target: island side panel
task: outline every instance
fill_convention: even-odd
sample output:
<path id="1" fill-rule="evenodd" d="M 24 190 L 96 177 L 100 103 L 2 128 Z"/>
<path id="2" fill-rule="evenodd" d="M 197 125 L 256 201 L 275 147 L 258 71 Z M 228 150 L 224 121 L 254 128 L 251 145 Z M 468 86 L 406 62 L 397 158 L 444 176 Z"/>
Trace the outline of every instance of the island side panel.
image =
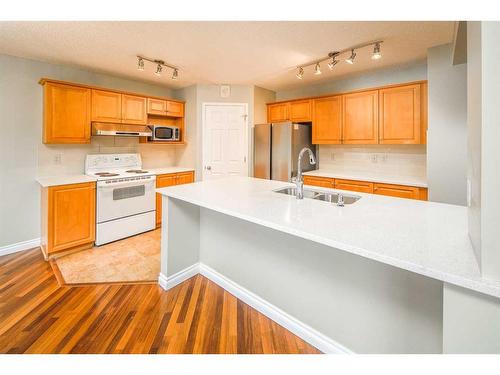
<path id="1" fill-rule="evenodd" d="M 199 262 L 200 207 L 166 196 L 162 196 L 161 262 L 161 273 L 169 277 Z"/>
<path id="2" fill-rule="evenodd" d="M 444 290 L 443 331 L 443 352 L 449 354 L 500 354 L 500 299 L 459 287 L 445 283 Z"/>
<path id="3" fill-rule="evenodd" d="M 329 247 L 206 209 L 200 208 L 200 261 L 226 277 L 340 344 L 357 353 L 442 353 L 442 282 L 373 261 Z"/>

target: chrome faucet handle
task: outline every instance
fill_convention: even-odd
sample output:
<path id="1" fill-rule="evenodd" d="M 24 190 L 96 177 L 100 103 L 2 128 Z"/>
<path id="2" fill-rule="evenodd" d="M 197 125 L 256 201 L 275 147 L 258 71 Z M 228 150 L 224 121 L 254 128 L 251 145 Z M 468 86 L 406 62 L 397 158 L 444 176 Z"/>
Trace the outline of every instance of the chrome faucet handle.
<path id="1" fill-rule="evenodd" d="M 344 207 L 344 198 L 343 194 L 339 193 L 338 197 L 337 206 L 342 207 Z"/>

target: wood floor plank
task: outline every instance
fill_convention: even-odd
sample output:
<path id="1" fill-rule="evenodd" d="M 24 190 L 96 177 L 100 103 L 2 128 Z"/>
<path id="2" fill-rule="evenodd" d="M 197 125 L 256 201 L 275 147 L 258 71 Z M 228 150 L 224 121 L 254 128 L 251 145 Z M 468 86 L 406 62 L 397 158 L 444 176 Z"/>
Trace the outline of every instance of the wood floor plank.
<path id="1" fill-rule="evenodd" d="M 228 353 L 319 353 L 319 351 L 238 299 L 201 275 L 197 275 L 168 291 L 164 291 L 156 284 L 105 284 L 82 286 L 59 285 L 49 263 L 45 262 L 39 248 L 0 257 L 0 353 Z"/>

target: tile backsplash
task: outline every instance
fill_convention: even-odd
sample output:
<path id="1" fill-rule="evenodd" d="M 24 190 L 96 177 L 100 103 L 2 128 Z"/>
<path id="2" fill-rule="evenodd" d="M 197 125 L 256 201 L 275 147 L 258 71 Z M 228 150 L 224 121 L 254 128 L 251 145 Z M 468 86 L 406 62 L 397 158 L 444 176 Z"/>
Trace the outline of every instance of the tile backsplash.
<path id="1" fill-rule="evenodd" d="M 67 145 L 52 145 L 40 144 L 38 151 L 38 176 L 52 176 L 84 173 L 85 158 L 87 154 L 110 153 L 141 153 L 144 168 L 166 167 L 176 165 L 176 146 L 152 144 L 143 144 L 139 143 L 139 139 L 134 137 L 123 137 L 104 136 L 100 137 L 91 137 L 91 144 Z"/>
<path id="2" fill-rule="evenodd" d="M 338 172 L 375 173 L 384 175 L 412 176 L 425 178 L 426 174 L 426 145 L 396 145 L 392 146 L 388 145 L 359 146 L 353 145 L 319 145 L 319 168 L 326 171 Z"/>

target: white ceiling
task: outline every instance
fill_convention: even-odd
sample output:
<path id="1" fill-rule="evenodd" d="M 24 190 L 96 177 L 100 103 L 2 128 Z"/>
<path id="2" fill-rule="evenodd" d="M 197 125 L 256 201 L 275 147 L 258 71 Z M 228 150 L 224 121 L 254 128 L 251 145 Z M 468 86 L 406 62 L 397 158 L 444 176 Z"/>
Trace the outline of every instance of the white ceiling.
<path id="1" fill-rule="evenodd" d="M 0 22 L 0 53 L 57 63 L 74 65 L 87 69 L 178 88 L 197 83 L 255 84 L 273 90 L 292 88 L 328 80 L 355 73 L 423 60 L 429 47 L 452 42 L 455 22 Z M 329 51 L 339 50 L 378 39 L 384 40 L 382 47 L 383 59 L 376 61 L 370 59 L 371 51 L 369 47 L 359 51 L 354 65 L 339 63 L 331 73 L 323 63 L 323 75 L 313 76 L 311 67 L 307 69 L 303 80 L 299 81 L 295 76 L 297 66 L 327 55 Z M 146 71 L 137 71 L 137 54 L 159 59 L 180 67 L 179 79 L 173 82 L 168 71 L 160 77 L 153 75 L 154 65 L 146 63 Z"/>

